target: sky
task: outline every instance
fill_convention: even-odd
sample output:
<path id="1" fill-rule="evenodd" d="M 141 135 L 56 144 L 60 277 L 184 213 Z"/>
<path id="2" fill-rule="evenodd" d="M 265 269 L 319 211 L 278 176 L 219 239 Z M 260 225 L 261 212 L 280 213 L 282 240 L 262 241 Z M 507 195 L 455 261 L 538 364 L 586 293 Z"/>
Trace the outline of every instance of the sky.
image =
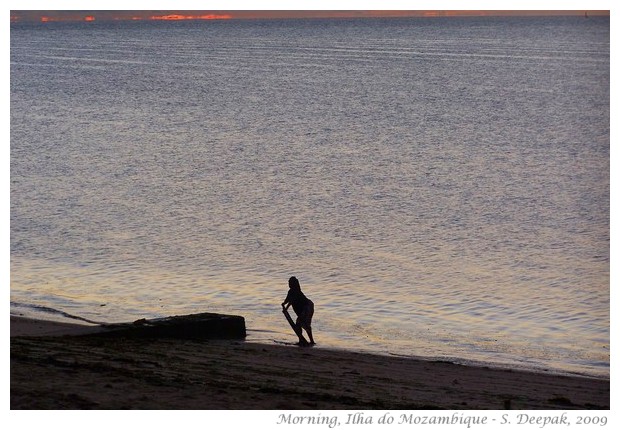
<path id="1" fill-rule="evenodd" d="M 399 17 L 412 16 L 425 17 L 448 16 L 477 16 L 500 15 L 584 15 L 585 10 L 11 10 L 11 22 L 45 22 L 68 21 L 98 21 L 121 20 L 180 20 L 243 19 L 271 19 L 304 18 L 380 17 Z M 609 11 L 601 10 L 590 10 L 587 15 L 609 15 Z"/>

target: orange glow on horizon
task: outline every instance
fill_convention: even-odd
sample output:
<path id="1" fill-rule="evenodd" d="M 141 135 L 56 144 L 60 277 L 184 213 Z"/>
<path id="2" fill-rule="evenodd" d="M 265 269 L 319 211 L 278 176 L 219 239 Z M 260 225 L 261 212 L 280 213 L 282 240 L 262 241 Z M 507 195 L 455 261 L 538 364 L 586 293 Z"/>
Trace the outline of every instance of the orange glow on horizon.
<path id="1" fill-rule="evenodd" d="M 359 18 L 379 18 L 422 17 L 430 18 L 439 17 L 505 16 L 584 16 L 587 11 L 571 10 L 527 10 L 523 11 L 515 10 L 373 10 L 347 11 L 312 10 L 288 11 L 284 10 L 232 11 L 177 10 L 155 11 L 61 11 L 28 11 L 12 10 L 10 16 L 11 23 L 26 22 L 89 22 L 122 21 L 126 20 L 135 21 L 147 20 L 160 21 L 203 20 L 260 19 L 266 19 Z M 587 12 L 587 17 L 604 16 L 610 17 L 610 10 L 593 10 Z"/>
<path id="2" fill-rule="evenodd" d="M 199 15 L 190 15 L 170 14 L 172 15 L 151 16 L 150 19 L 153 20 L 209 20 L 228 19 L 232 19 L 232 15 L 219 15 L 215 14 Z"/>

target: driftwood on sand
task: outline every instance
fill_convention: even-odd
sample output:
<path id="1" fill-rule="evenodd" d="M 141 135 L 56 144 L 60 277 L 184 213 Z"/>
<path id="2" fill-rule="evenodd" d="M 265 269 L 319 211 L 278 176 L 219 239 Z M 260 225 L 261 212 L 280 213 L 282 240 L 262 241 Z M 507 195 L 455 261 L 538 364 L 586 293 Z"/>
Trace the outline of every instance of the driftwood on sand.
<path id="1" fill-rule="evenodd" d="M 180 339 L 243 339 L 247 335 L 244 317 L 212 313 L 200 313 L 198 314 L 184 315 L 153 319 L 141 319 L 128 323 L 105 324 L 101 326 L 102 330 L 94 335 L 100 336 L 148 338 L 166 337 Z"/>

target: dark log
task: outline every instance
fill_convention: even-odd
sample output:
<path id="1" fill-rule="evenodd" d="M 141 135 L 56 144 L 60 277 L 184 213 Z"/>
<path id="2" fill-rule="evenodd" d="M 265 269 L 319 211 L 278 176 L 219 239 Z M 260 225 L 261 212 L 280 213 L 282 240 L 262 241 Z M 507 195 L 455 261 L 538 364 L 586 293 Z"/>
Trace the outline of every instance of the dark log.
<path id="1" fill-rule="evenodd" d="M 150 338 L 203 339 L 242 339 L 247 336 L 244 317 L 212 313 L 201 313 L 188 315 L 175 316 L 153 319 L 142 319 L 129 323 L 119 323 L 102 325 L 102 331 L 92 335 L 96 336 L 117 337 Z"/>

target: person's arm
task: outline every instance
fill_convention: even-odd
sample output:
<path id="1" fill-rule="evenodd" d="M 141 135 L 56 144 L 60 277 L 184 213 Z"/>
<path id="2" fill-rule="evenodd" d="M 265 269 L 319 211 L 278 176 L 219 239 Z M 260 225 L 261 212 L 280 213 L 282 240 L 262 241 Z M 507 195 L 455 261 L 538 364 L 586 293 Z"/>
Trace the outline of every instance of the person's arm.
<path id="1" fill-rule="evenodd" d="M 283 310 L 287 310 L 291 305 L 291 295 L 290 290 L 286 297 L 284 302 L 281 303 Z"/>

